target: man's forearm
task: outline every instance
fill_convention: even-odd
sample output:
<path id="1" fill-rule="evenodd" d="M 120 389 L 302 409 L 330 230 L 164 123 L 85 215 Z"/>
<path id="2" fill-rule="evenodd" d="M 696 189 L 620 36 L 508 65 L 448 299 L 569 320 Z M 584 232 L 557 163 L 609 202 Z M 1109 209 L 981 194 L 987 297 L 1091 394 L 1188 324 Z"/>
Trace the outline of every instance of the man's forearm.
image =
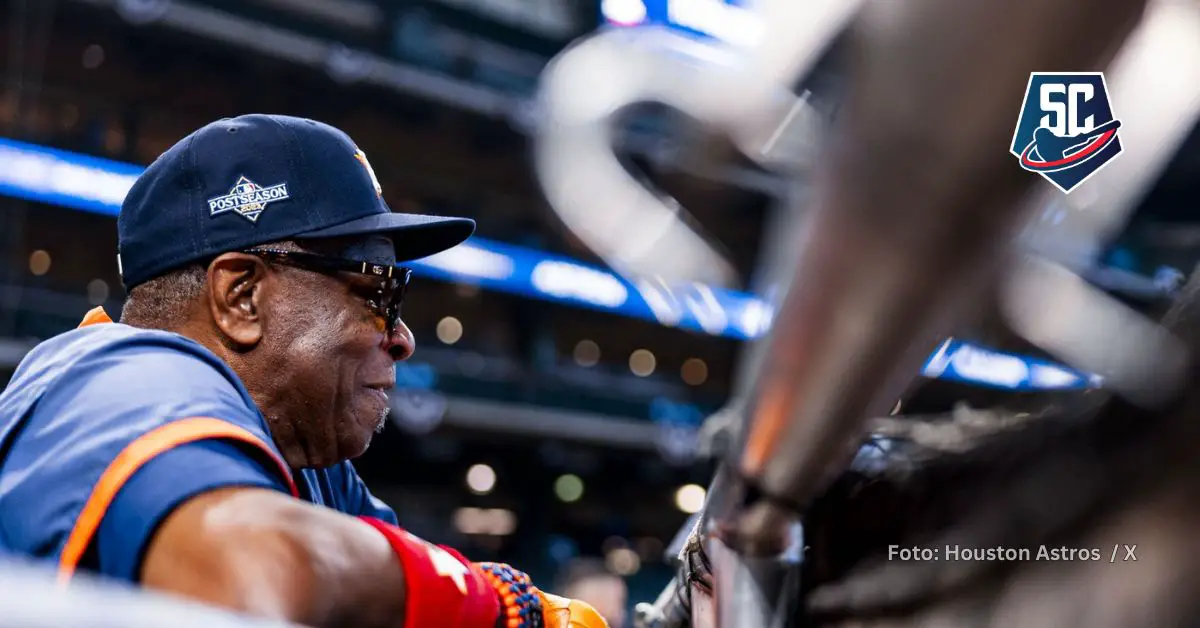
<path id="1" fill-rule="evenodd" d="M 550 595 L 536 589 L 526 575 L 504 564 L 470 562 L 455 550 L 431 544 L 391 524 L 369 517 L 355 518 L 265 489 L 233 488 L 213 491 L 189 500 L 166 518 L 151 542 L 141 568 L 142 585 L 249 614 L 317 627 L 350 626 L 366 628 L 422 628 L 433 625 L 451 628 L 493 628 L 497 625 L 596 628 L 607 626 L 601 616 L 587 604 Z"/>
<path id="2" fill-rule="evenodd" d="M 181 506 L 160 528 L 142 565 L 142 585 L 247 613 L 314 626 L 346 625 L 397 628 L 404 626 L 406 595 L 404 572 L 388 540 L 364 522 L 267 491 L 248 489 L 227 489 L 198 497 Z"/>

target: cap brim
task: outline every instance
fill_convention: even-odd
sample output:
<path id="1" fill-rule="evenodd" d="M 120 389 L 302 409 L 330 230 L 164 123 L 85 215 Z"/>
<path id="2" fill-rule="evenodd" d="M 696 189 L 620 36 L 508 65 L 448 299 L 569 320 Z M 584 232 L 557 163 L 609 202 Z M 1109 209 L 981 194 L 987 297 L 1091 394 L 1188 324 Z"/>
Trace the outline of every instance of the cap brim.
<path id="1" fill-rule="evenodd" d="M 364 235 L 385 235 L 391 238 L 395 246 L 397 263 L 424 258 L 454 247 L 468 239 L 475 231 L 475 223 L 472 219 L 401 213 L 380 213 L 356 219 L 338 225 L 295 235 L 299 238 L 325 238 Z"/>

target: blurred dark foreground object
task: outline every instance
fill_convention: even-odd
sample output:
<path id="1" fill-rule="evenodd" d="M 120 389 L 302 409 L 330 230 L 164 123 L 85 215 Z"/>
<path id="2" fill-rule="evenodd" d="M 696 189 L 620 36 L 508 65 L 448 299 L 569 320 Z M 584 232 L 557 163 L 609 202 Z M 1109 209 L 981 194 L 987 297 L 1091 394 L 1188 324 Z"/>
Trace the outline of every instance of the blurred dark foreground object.
<path id="1" fill-rule="evenodd" d="M 918 436 L 887 453 L 881 464 L 846 472 L 820 495 L 804 518 L 806 550 L 801 595 L 805 607 L 791 624 L 798 626 L 1192 626 L 1200 622 L 1200 507 L 1195 497 L 1200 494 L 1200 369 L 1193 367 L 1187 392 L 1171 406 L 1151 412 L 1099 391 L 1084 394 L 1071 409 L 1004 425 L 992 434 L 974 435 L 968 443 L 923 442 Z M 1200 268 L 1162 322 L 1195 354 L 1200 347 Z M 707 589 L 709 561 L 694 536 L 684 553 L 682 581 L 700 582 L 699 596 Z M 907 559 L 903 551 L 926 550 L 925 559 Z"/>

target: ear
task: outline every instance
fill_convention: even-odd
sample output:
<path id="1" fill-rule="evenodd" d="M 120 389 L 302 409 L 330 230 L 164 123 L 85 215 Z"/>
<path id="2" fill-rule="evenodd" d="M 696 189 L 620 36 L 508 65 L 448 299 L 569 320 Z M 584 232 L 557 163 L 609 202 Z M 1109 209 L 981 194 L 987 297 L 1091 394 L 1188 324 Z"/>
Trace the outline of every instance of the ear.
<path id="1" fill-rule="evenodd" d="M 239 350 L 246 350 L 254 347 L 263 339 L 264 285 L 268 277 L 266 265 L 256 256 L 239 253 L 227 253 L 218 257 L 208 266 L 207 279 L 210 314 L 215 325 L 229 343 Z"/>

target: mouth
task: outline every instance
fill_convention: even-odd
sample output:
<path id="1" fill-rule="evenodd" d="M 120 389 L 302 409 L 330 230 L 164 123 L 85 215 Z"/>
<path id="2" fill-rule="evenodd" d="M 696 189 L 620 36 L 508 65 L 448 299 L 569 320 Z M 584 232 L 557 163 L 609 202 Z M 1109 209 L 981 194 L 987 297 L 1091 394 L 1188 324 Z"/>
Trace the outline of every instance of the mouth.
<path id="1" fill-rule="evenodd" d="M 365 386 L 369 393 L 386 405 L 389 400 L 389 391 L 394 387 L 394 383 L 382 384 Z"/>

